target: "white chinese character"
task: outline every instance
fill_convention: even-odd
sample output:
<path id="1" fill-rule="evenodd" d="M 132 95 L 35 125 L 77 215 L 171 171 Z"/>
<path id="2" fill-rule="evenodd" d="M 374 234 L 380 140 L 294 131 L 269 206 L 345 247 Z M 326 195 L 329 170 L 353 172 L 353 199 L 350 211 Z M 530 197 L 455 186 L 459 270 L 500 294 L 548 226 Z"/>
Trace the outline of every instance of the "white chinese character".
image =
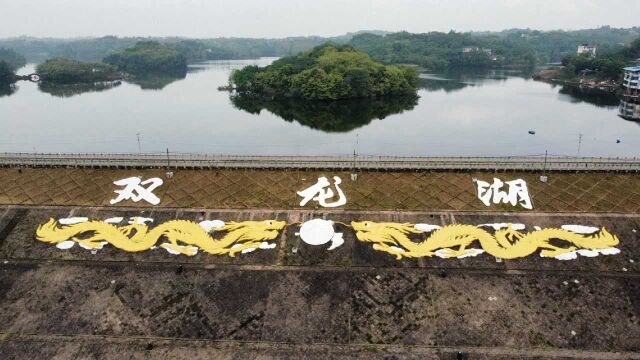
<path id="1" fill-rule="evenodd" d="M 331 203 L 327 203 L 326 200 L 334 197 L 334 192 L 328 188 L 330 184 L 329 180 L 325 177 L 319 177 L 317 183 L 304 190 L 296 192 L 300 196 L 304 199 L 300 202 L 300 206 L 304 206 L 311 200 L 317 201 L 323 207 L 338 207 L 344 205 L 347 201 L 345 196 L 339 185 L 341 182 L 341 177 L 334 176 L 334 185 L 338 194 L 338 200 Z"/>
<path id="2" fill-rule="evenodd" d="M 115 181 L 114 184 L 118 186 L 124 186 L 124 189 L 113 191 L 118 194 L 117 198 L 110 200 L 110 204 L 115 204 L 124 200 L 131 200 L 135 203 L 143 199 L 153 205 L 159 205 L 160 200 L 152 191 L 163 184 L 163 180 L 159 178 L 151 178 L 144 181 L 139 177 L 132 177 Z M 145 188 L 144 185 L 150 185 Z"/>
<path id="3" fill-rule="evenodd" d="M 506 204 L 509 203 L 513 206 L 520 205 L 526 209 L 532 209 L 532 205 L 528 191 L 527 185 L 525 181 L 521 179 L 505 182 L 509 187 L 507 192 L 501 190 L 504 184 L 506 184 L 499 179 L 495 178 L 493 184 L 483 181 L 475 179 L 473 180 L 477 185 L 478 198 L 487 206 L 490 206 L 491 202 L 498 204 L 502 203 Z"/>

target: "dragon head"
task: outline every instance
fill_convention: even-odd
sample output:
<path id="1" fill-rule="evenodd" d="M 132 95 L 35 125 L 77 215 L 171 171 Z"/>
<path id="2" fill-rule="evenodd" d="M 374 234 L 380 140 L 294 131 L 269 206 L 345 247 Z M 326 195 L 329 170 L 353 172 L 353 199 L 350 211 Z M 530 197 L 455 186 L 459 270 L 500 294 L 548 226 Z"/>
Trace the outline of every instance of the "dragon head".
<path id="1" fill-rule="evenodd" d="M 578 244 L 587 248 L 610 248 L 615 246 L 619 244 L 620 242 L 619 238 L 615 235 L 611 234 L 606 228 L 602 227 L 599 232 L 590 236 L 586 236 L 584 240 Z"/>
<path id="2" fill-rule="evenodd" d="M 358 222 L 354 221 L 350 223 L 356 232 L 356 236 L 360 241 L 376 243 L 398 244 L 399 240 L 407 238 L 407 234 L 413 233 L 416 234 L 422 233 L 423 231 L 416 229 L 413 224 L 407 223 L 390 223 L 366 221 Z"/>

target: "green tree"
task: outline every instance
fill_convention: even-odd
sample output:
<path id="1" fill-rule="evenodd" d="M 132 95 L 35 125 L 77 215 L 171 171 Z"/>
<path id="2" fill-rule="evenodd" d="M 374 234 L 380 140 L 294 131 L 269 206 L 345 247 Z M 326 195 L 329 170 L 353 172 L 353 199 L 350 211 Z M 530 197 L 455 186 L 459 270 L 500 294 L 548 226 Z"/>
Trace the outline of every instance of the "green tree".
<path id="1" fill-rule="evenodd" d="M 128 73 L 137 75 L 141 75 L 153 73 L 165 73 L 169 72 L 178 73 L 186 73 L 187 65 L 187 59 L 185 55 L 176 49 L 155 41 L 140 41 L 132 47 L 121 50 L 105 57 L 103 62 L 116 66 L 118 70 Z"/>
<path id="2" fill-rule="evenodd" d="M 120 78 L 120 74 L 118 74 L 115 67 L 108 64 L 93 62 L 84 62 L 67 59 L 58 58 L 48 60 L 40 64 L 36 67 L 36 71 L 40 77 L 42 81 L 62 84 L 81 83 L 88 83 L 113 80 Z"/>
<path id="3" fill-rule="evenodd" d="M 622 74 L 622 70 L 625 65 L 635 60 L 640 54 L 640 37 L 632 42 L 629 46 L 617 51 L 598 55 L 594 57 L 587 54 L 573 55 L 564 56 L 561 63 L 565 67 L 561 73 L 565 78 L 571 78 L 584 73 L 590 73 L 594 78 L 609 79 L 618 79 Z"/>
<path id="4" fill-rule="evenodd" d="M 290 97 L 314 100 L 331 100 L 373 97 L 392 95 L 415 95 L 418 83 L 418 75 L 414 67 L 385 65 L 371 59 L 366 53 L 354 50 L 351 46 L 345 45 L 325 44 L 297 55 L 280 59 L 266 67 L 248 66 L 242 69 L 233 71 L 230 77 L 230 83 L 240 94 L 262 97 Z"/>
<path id="5" fill-rule="evenodd" d="M 235 85 L 238 91 L 245 92 L 251 91 L 255 85 L 255 79 L 256 75 L 261 69 L 257 66 L 247 66 L 241 69 L 237 69 L 233 70 L 230 76 L 230 82 Z"/>
<path id="6" fill-rule="evenodd" d="M 14 67 L 9 64 L 8 62 L 4 61 L 0 61 L 0 85 L 6 85 L 11 84 L 15 82 L 15 72 Z"/>
<path id="7" fill-rule="evenodd" d="M 14 70 L 23 67 L 26 63 L 25 57 L 19 54 L 13 50 L 8 48 L 0 48 L 0 61 L 3 61 L 10 65 Z"/>

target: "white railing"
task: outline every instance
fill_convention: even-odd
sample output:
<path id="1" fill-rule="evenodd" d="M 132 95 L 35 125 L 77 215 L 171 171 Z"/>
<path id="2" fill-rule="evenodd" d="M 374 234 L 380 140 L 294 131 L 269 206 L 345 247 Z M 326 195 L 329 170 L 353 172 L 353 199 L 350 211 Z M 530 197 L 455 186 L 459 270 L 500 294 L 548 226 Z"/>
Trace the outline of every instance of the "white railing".
<path id="1" fill-rule="evenodd" d="M 515 171 L 614 171 L 635 172 L 640 171 L 640 159 L 632 158 L 559 157 L 555 156 L 476 157 L 407 157 L 359 155 L 355 156 L 243 156 L 158 153 L 154 154 L 109 154 L 31 153 L 0 153 L 0 167 L 78 167 L 101 168 L 166 168 L 199 169 L 222 168 L 283 169 L 400 170 L 442 170 Z"/>

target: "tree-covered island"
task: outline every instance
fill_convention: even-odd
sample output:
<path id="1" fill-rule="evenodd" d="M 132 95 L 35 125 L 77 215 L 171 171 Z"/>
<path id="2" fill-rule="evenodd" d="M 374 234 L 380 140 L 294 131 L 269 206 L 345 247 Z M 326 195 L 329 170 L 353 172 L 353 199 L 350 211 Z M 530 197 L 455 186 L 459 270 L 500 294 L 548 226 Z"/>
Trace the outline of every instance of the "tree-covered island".
<path id="1" fill-rule="evenodd" d="M 172 82 L 174 78 L 184 78 L 187 66 L 186 57 L 176 49 L 153 41 L 140 41 L 133 46 L 113 53 L 105 57 L 102 62 L 87 62 L 62 58 L 50 59 L 36 66 L 36 72 L 44 83 L 50 88 L 52 84 L 65 85 L 72 85 L 91 84 L 119 80 L 124 78 L 134 82 L 138 81 L 142 82 L 148 79 L 154 79 L 159 76 L 170 79 L 164 83 Z M 100 86 L 101 90 L 109 87 Z M 78 87 L 82 90 L 86 87 Z"/>
<path id="2" fill-rule="evenodd" d="M 175 48 L 160 43 L 156 41 L 140 41 L 132 47 L 120 50 L 107 56 L 103 59 L 104 62 L 116 66 L 118 70 L 127 73 L 137 75 L 144 75 L 152 73 L 169 73 L 180 74 L 186 73 L 187 67 L 187 59 L 185 55 Z"/>
<path id="3" fill-rule="evenodd" d="M 4 48 L 0 48 L 0 89 L 0 96 L 8 94 L 12 92 L 9 88 L 11 84 L 15 83 L 17 79 L 16 74 L 16 70 L 25 65 L 26 59 L 21 55 L 10 49 Z"/>
<path id="4" fill-rule="evenodd" d="M 36 72 L 40 77 L 43 82 L 63 84 L 86 83 L 91 83 L 116 80 L 122 78 L 122 74 L 118 73 L 116 67 L 108 64 L 97 62 L 83 62 L 74 60 L 59 58 L 47 60 L 36 67 Z"/>
<path id="5" fill-rule="evenodd" d="M 282 58 L 265 67 L 249 66 L 233 71 L 229 79 L 230 85 L 238 94 L 266 98 L 297 98 L 309 100 L 331 100 L 380 97 L 385 96 L 416 96 L 419 77 L 415 68 L 405 66 L 387 65 L 374 61 L 366 53 L 354 50 L 350 45 L 339 45 L 325 44 L 294 56 Z"/>
<path id="6" fill-rule="evenodd" d="M 15 82 L 15 70 L 8 62 L 4 61 L 0 61 L 0 85 L 6 85 L 11 84 Z"/>

